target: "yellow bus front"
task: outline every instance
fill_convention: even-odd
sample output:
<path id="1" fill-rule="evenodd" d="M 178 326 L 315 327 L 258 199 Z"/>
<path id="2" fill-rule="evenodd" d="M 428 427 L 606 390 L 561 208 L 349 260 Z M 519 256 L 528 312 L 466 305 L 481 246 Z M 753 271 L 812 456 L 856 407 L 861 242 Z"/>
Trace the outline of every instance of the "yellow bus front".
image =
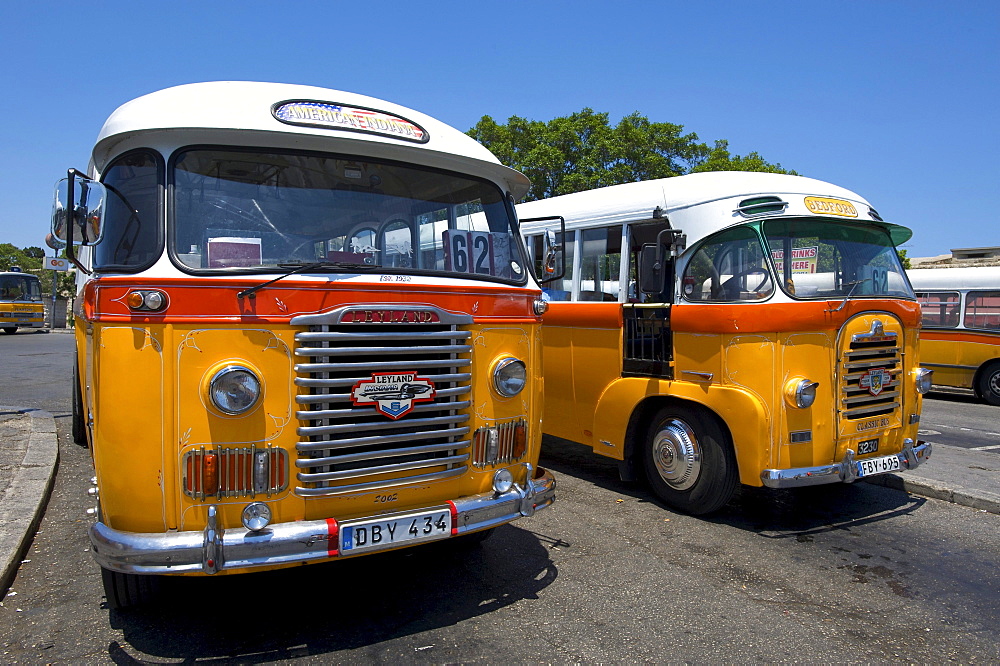
<path id="1" fill-rule="evenodd" d="M 74 434 L 92 446 L 99 502 L 90 540 L 112 604 L 128 604 L 143 574 L 242 572 L 358 555 L 489 530 L 548 506 L 554 500 L 554 477 L 537 466 L 541 434 L 540 291 L 530 274 L 512 205 L 528 182 L 463 133 L 414 111 L 351 93 L 277 84 L 224 82 L 175 87 L 127 103 L 108 120 L 95 148 L 91 178 L 74 171 L 58 187 L 52 233 L 86 245 L 67 255 L 80 268 Z"/>
<path id="2" fill-rule="evenodd" d="M 36 276 L 15 270 L 0 273 L 0 330 L 7 334 L 15 334 L 19 328 L 44 328 L 44 308 L 39 280 Z"/>

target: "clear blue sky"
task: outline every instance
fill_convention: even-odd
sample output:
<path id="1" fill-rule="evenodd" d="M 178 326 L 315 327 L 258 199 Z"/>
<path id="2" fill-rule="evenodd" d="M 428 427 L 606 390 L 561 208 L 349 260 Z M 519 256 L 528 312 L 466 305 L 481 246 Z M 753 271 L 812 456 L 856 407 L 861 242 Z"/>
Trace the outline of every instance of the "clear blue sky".
<path id="1" fill-rule="evenodd" d="M 733 1 L 565 2 L 315 2 L 203 1 L 70 3 L 36 0 L 3 3 L 1 158 L 5 167 L 0 242 L 42 246 L 50 215 L 52 187 L 69 167 L 86 168 L 90 147 L 107 115 L 127 100 L 171 85 L 208 80 L 259 80 L 310 84 L 367 94 L 409 106 L 466 131 L 486 114 L 501 122 L 513 115 L 544 121 L 588 107 L 610 114 L 613 123 L 634 110 L 656 121 L 680 124 L 706 142 L 728 138 L 732 153 L 758 152 L 767 160 L 862 193 L 887 220 L 912 227 L 915 237 L 904 246 L 912 258 L 943 254 L 954 248 L 1000 245 L 1000 227 L 992 211 L 1000 193 L 1000 132 L 1000 1 Z"/>

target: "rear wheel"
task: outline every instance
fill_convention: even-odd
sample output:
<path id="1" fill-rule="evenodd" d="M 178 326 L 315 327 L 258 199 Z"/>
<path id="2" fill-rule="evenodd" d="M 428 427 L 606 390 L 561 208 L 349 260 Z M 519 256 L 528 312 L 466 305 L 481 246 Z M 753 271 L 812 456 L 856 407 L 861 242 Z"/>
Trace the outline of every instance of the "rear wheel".
<path id="1" fill-rule="evenodd" d="M 734 452 L 728 438 L 712 414 L 701 408 L 684 408 L 667 407 L 657 413 L 647 434 L 643 453 L 645 473 L 650 486 L 657 496 L 671 507 L 692 515 L 703 515 L 719 509 L 730 500 L 738 484 L 738 471 Z"/>
<path id="2" fill-rule="evenodd" d="M 994 361 L 985 367 L 980 374 L 977 381 L 976 390 L 980 398 L 992 405 L 1000 406 L 1000 362 Z"/>
<path id="3" fill-rule="evenodd" d="M 102 568 L 102 581 L 109 608 L 114 609 L 121 609 L 146 604 L 153 600 L 158 592 L 160 580 L 158 576 L 118 573 Z"/>

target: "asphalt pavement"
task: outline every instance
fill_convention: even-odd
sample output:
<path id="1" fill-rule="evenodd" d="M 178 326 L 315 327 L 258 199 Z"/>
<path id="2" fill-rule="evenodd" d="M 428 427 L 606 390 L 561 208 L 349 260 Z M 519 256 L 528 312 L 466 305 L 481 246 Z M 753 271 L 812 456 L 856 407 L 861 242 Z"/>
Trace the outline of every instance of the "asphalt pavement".
<path id="1" fill-rule="evenodd" d="M 44 512 L 58 464 L 58 446 L 55 422 L 51 413 L 29 408 L 0 406 L 0 600 L 4 596 L 15 576 Z M 865 481 L 919 495 L 949 502 L 1000 515 L 1000 455 L 934 443 L 930 459 L 915 470 L 872 477 Z"/>

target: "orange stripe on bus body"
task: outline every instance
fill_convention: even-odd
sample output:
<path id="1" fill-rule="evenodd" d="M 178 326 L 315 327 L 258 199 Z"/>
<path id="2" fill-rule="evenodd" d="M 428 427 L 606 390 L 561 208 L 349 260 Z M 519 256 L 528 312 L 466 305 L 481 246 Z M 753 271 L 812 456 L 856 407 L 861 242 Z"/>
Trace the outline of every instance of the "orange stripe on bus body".
<path id="1" fill-rule="evenodd" d="M 881 299 L 850 300 L 840 311 L 832 312 L 842 302 L 818 301 L 787 303 L 722 304 L 684 304 L 671 306 L 670 325 L 675 332 L 724 333 L 730 334 L 781 331 L 809 331 L 838 328 L 849 318 L 862 312 L 885 311 L 895 314 L 906 327 L 918 327 L 920 319 L 920 310 L 916 302 Z M 543 326 L 612 329 L 622 326 L 621 303 L 551 302 L 543 320 Z"/>
<path id="2" fill-rule="evenodd" d="M 1000 345 L 1000 331 L 992 333 L 988 332 L 976 332 L 960 329 L 944 331 L 945 330 L 930 330 L 924 329 L 920 331 L 920 341 L 964 342 L 991 345 Z"/>
<path id="3" fill-rule="evenodd" d="M 115 276 L 99 278 L 88 283 L 84 300 L 86 317 L 91 321 L 110 322 L 189 323 L 206 321 L 276 323 L 286 322 L 294 316 L 324 312 L 344 306 L 363 306 L 410 309 L 432 306 L 496 323 L 537 322 L 532 310 L 532 301 L 540 295 L 539 291 L 488 285 L 471 290 L 467 287 L 444 285 L 415 285 L 403 283 L 375 283 L 371 284 L 298 282 L 287 279 L 256 292 L 255 298 L 236 298 L 238 292 L 267 280 L 259 279 L 221 282 L 185 279 L 159 279 Z M 169 304 L 162 313 L 132 312 L 123 300 L 132 289 L 157 289 L 167 294 Z"/>

